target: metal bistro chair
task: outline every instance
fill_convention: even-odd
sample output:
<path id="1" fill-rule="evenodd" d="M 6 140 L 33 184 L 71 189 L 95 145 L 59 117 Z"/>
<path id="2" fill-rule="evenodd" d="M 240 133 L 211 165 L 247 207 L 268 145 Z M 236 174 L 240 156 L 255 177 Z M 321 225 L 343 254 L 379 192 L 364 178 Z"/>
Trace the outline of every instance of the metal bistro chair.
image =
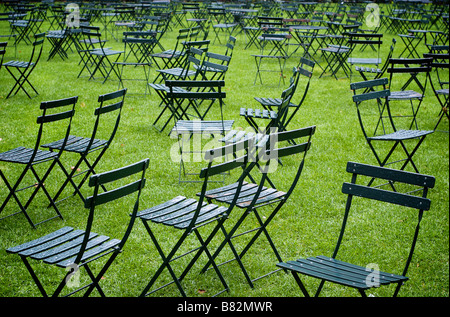
<path id="1" fill-rule="evenodd" d="M 167 96 L 169 102 L 169 106 L 175 120 L 175 124 L 170 133 L 178 138 L 180 153 L 180 167 L 179 182 L 192 181 L 190 180 L 183 180 L 182 176 L 192 175 L 186 171 L 183 157 L 190 152 L 184 150 L 191 140 L 192 134 L 205 135 L 213 135 L 218 134 L 222 135 L 231 130 L 234 120 L 224 120 L 224 100 L 227 94 L 222 90 L 225 85 L 225 81 L 221 80 L 213 81 L 191 80 L 175 80 L 173 81 L 166 81 L 166 84 L 169 89 Z M 220 117 L 215 120 L 206 120 L 205 117 L 214 104 L 218 104 L 220 112 Z"/>
<path id="2" fill-rule="evenodd" d="M 449 119 L 449 114 L 448 110 L 449 102 L 449 58 L 448 45 L 447 48 L 447 53 L 428 53 L 424 54 L 424 57 L 430 57 L 434 59 L 431 65 L 434 70 L 435 68 L 435 79 L 430 79 L 432 89 L 441 107 L 438 120 L 434 128 L 435 131 L 438 127 L 444 115 L 447 117 L 447 122 Z"/>
<path id="3" fill-rule="evenodd" d="M 390 90 L 386 89 L 388 82 L 388 78 L 383 78 L 355 83 L 351 83 L 350 87 L 353 92 L 353 101 L 356 106 L 360 126 L 366 141 L 374 155 L 379 165 L 383 167 L 389 164 L 404 162 L 399 170 L 404 170 L 409 163 L 417 174 L 419 172 L 412 158 L 426 137 L 426 136 L 434 132 L 423 130 L 411 130 L 397 129 L 389 102 Z M 392 160 L 395 149 L 399 146 L 401 147 L 404 153 L 398 160 Z M 412 150 L 405 146 L 408 144 L 416 143 Z M 384 159 L 380 154 L 385 152 Z M 375 147 L 376 142 L 379 146 Z M 382 146 L 380 142 L 386 145 Z"/>
<path id="4" fill-rule="evenodd" d="M 222 251 L 227 244 L 233 252 L 234 258 L 217 265 L 221 265 L 236 260 L 248 284 L 253 288 L 255 281 L 274 273 L 280 270 L 274 270 L 259 277 L 252 279 L 249 273 L 249 267 L 244 267 L 243 258 L 253 248 L 253 253 L 258 255 L 264 251 L 256 249 L 262 247 L 260 243 L 255 243 L 260 236 L 264 236 L 268 243 L 267 250 L 271 251 L 278 261 L 282 263 L 281 256 L 268 231 L 268 226 L 286 203 L 298 183 L 304 167 L 306 155 L 311 145 L 311 139 L 315 132 L 316 126 L 270 134 L 268 140 L 262 141 L 262 147 L 248 150 L 249 160 L 249 170 L 246 175 L 255 170 L 260 172 L 260 180 L 256 182 L 237 182 L 207 191 L 204 195 L 208 202 L 214 201 L 218 203 L 231 204 L 235 196 L 239 195 L 236 206 L 243 211 L 229 230 L 224 232 L 226 236 L 212 256 L 212 260 L 201 270 L 205 272 Z M 271 188 L 265 186 L 269 175 L 276 177 L 280 168 L 277 164 L 279 158 L 293 163 L 291 176 L 284 180 L 282 188 Z M 244 222 L 250 214 L 256 218 L 256 223 Z M 237 237 L 243 238 L 247 236 L 247 239 L 241 240 L 244 245 L 234 242 Z M 235 246 L 239 246 L 240 252 L 237 251 Z"/>
<path id="5" fill-rule="evenodd" d="M 389 97 L 392 106 L 395 101 L 396 112 L 407 107 L 411 109 L 409 114 L 401 115 L 407 120 L 411 119 L 409 130 L 414 126 L 418 130 L 417 115 L 425 95 L 427 84 L 430 77 L 432 58 L 405 59 L 406 58 L 391 58 L 389 61 L 389 65 L 387 72 L 389 75 L 389 80 L 391 93 Z"/>
<path id="6" fill-rule="evenodd" d="M 244 118 L 255 132 L 260 133 L 268 134 L 275 129 L 276 131 L 280 132 L 285 130 L 286 124 L 288 118 L 289 108 L 293 96 L 296 90 L 297 86 L 297 80 L 299 76 L 297 75 L 297 79 L 293 80 L 293 81 L 289 87 L 283 91 L 280 98 L 280 102 L 276 106 L 276 110 L 245 108 L 240 108 L 240 116 Z M 263 122 L 264 126 L 260 126 L 259 122 Z"/>
<path id="7" fill-rule="evenodd" d="M 299 102 L 290 101 L 289 106 L 293 111 L 289 113 L 287 118 L 282 127 L 279 127 L 280 129 L 285 130 L 290 122 L 298 111 L 304 102 L 308 93 L 315 64 L 314 62 L 308 59 L 302 57 L 298 67 L 294 68 L 293 72 L 293 76 L 291 78 L 291 84 L 295 82 L 295 93 L 299 94 L 298 85 L 302 76 L 306 77 L 304 85 L 302 82 L 302 90 L 300 94 Z M 274 111 L 281 104 L 282 100 L 281 98 L 261 97 L 255 97 L 254 99 L 262 105 L 266 110 L 270 111 Z"/>
<path id="8" fill-rule="evenodd" d="M 53 199 L 55 202 L 62 193 L 70 181 L 74 189 L 73 195 L 78 194 L 84 203 L 86 199 L 80 191 L 83 185 L 88 179 L 89 175 L 95 174 L 95 168 L 111 144 L 117 131 L 121 117 L 122 110 L 127 89 L 123 89 L 98 96 L 99 107 L 94 110 L 95 120 L 91 137 L 84 137 L 69 135 L 64 147 L 64 139 L 42 145 L 43 148 L 47 148 L 51 151 L 64 151 L 79 154 L 79 158 L 73 167 L 71 171 Z M 74 181 L 74 177 L 85 175 L 77 185 Z M 83 172 L 79 169 L 83 163 L 87 167 Z M 88 156 L 96 157 L 89 160 Z M 105 187 L 101 188 L 106 191 Z"/>
<path id="9" fill-rule="evenodd" d="M 198 200 L 182 196 L 178 196 L 166 202 L 139 212 L 138 216 L 142 221 L 162 260 L 161 264 L 143 290 L 140 296 L 147 296 L 174 283 L 183 297 L 187 295 L 183 281 L 196 262 L 201 259 L 200 255 L 205 254 L 211 262 L 218 277 L 224 289 L 215 295 L 219 294 L 230 289 L 222 274 L 212 258 L 208 246 L 214 237 L 223 227 L 225 221 L 236 204 L 239 190 L 236 194 L 230 205 L 226 207 L 205 202 L 205 193 L 208 187 L 208 179 L 214 175 L 242 168 L 244 169 L 237 183 L 242 185 L 247 164 L 247 157 L 243 155 L 231 160 L 225 160 L 226 156 L 236 153 L 245 147 L 248 141 L 243 141 L 242 144 L 234 144 L 206 151 L 204 158 L 208 165 L 199 172 L 203 182 L 200 196 Z M 185 255 L 194 253 L 182 271 L 176 270 L 173 264 L 175 260 L 182 259 Z M 152 289 L 155 283 L 165 277 L 161 274 L 167 269 L 172 280 L 158 288 Z M 167 234 L 178 236 L 177 242 L 168 247 L 171 239 L 167 239 Z M 199 245 L 197 248 L 190 237 L 194 233 Z M 185 253 L 179 253 L 190 249 Z M 156 226 L 162 224 L 165 226 Z M 210 230 L 206 231 L 209 226 Z"/>
<path id="10" fill-rule="evenodd" d="M 43 114 L 36 119 L 39 126 L 36 142 L 34 148 L 29 148 L 22 146 L 16 148 L 5 152 L 0 153 L 0 162 L 8 163 L 23 166 L 23 170 L 13 185 L 9 182 L 0 168 L 0 175 L 9 191 L 7 196 L 0 208 L 0 214 L 12 197 L 16 201 L 20 209 L 20 211 L 1 218 L 2 219 L 21 213 L 23 213 L 30 225 L 34 228 L 41 223 L 57 217 L 63 218 L 47 189 L 49 185 L 43 186 L 56 164 L 58 164 L 66 175 L 69 175 L 59 160 L 63 151 L 54 152 L 41 150 L 40 147 L 42 141 L 49 136 L 51 127 L 55 132 L 64 137 L 61 144 L 62 149 L 66 146 L 69 135 L 75 105 L 79 97 L 68 98 L 52 101 L 41 102 L 40 108 Z M 37 193 L 41 189 L 49 200 L 51 206 L 55 209 L 57 215 L 53 217 L 38 223 L 34 223 L 28 213 L 27 210 Z M 20 187 L 25 177 L 30 171 L 38 182 L 21 188 Z M 28 196 L 28 200 L 23 205 L 17 193 L 27 189 L 33 189 L 33 192 Z M 37 166 L 42 164 L 47 166 L 42 176 L 37 173 L 40 169 L 42 174 L 43 167 L 37 169 Z M 68 124 L 58 128 L 57 124 L 65 123 L 64 122 Z M 24 194 L 19 195 L 24 197 Z"/>
<path id="11" fill-rule="evenodd" d="M 150 55 L 157 44 L 157 41 L 155 37 L 155 33 L 146 31 L 131 31 L 127 32 L 123 32 L 123 36 L 124 49 L 123 60 L 113 65 L 120 69 L 118 72 L 119 76 L 119 85 L 118 89 L 124 88 L 124 81 L 130 80 L 131 81 L 143 81 L 145 84 L 145 90 L 144 95 L 147 95 L 149 88 L 149 80 L 150 70 L 152 63 Z M 136 72 L 142 69 L 144 76 L 144 78 L 136 76 Z M 133 76 L 129 75 L 127 77 L 125 73 L 130 74 L 124 70 L 132 68 Z"/>
<path id="12" fill-rule="evenodd" d="M 428 188 L 433 188 L 435 183 L 435 177 L 358 163 L 351 162 L 347 163 L 347 172 L 352 174 L 352 179 L 350 183 L 345 182 L 342 187 L 342 192 L 347 195 L 347 201 L 341 229 L 332 257 L 318 256 L 278 263 L 277 266 L 291 272 L 303 294 L 309 298 L 309 294 L 299 275 L 309 276 L 322 280 L 314 296 L 319 296 L 325 282 L 329 282 L 357 289 L 362 296 L 367 296 L 366 291 L 383 286 L 396 284 L 393 296 L 397 296 L 401 287 L 408 279 L 406 275 L 414 252 L 424 211 L 429 210 L 431 202 L 427 197 Z M 344 260 L 337 260 L 338 252 L 342 244 L 345 252 L 344 233 L 348 223 L 353 219 L 350 210 L 355 214 L 357 207 L 362 205 L 358 203 L 363 198 L 373 200 L 373 205 L 378 201 L 382 204 L 390 204 L 398 212 L 404 209 L 408 211 L 417 210 L 418 216 L 418 222 L 412 238 L 412 242 L 409 253 L 401 257 L 406 262 L 402 272 L 398 274 L 384 272 L 374 265 L 360 266 Z M 370 244 L 366 247 L 371 249 L 371 255 L 379 252 L 385 260 L 387 252 L 386 248 L 399 245 L 395 243 L 390 243 L 385 237 L 389 232 L 381 228 L 390 228 L 396 222 L 405 225 L 412 222 L 393 221 L 393 216 L 388 216 L 386 208 L 370 208 L 366 211 L 373 213 L 371 219 L 375 217 L 382 211 L 382 218 L 388 221 L 385 227 L 380 224 L 380 220 L 371 220 L 377 222 L 378 226 L 372 226 L 373 230 L 366 229 L 357 231 L 356 238 L 361 241 L 360 233 L 370 233 Z M 407 184 L 422 190 L 422 196 L 415 195 L 411 192 L 403 193 L 358 184 L 357 180 L 366 176 L 392 182 Z M 378 229 L 382 231 L 382 239 L 374 239 L 374 234 Z M 382 246 L 377 245 L 376 241 L 382 240 Z M 368 263 L 378 263 L 374 260 L 370 259 Z M 406 250 L 402 248 L 396 252 L 400 253 Z M 394 205 L 403 206 L 396 209 Z M 393 237 L 397 242 L 399 238 Z M 345 259 L 344 254 L 340 257 Z"/>
<path id="13" fill-rule="evenodd" d="M 122 252 L 133 227 L 139 207 L 139 200 L 141 192 L 145 185 L 145 172 L 150 161 L 147 159 L 115 170 L 93 175 L 89 181 L 89 186 L 93 188 L 93 194 L 86 201 L 84 207 L 90 211 L 86 223 L 85 230 L 77 229 L 70 227 L 65 227 L 37 239 L 6 249 L 7 253 L 18 255 L 24 263 L 44 298 L 49 295 L 42 284 L 38 277 L 39 271 L 39 266 L 34 270 L 29 260 L 34 260 L 63 269 L 65 272 L 63 278 L 51 295 L 56 298 L 66 288 L 72 291 L 64 296 L 69 296 L 85 289 L 84 296 L 89 296 L 95 288 L 101 296 L 106 296 L 99 283 L 104 275 L 116 258 Z M 110 212 L 111 210 L 118 211 L 111 202 L 117 201 L 119 199 L 129 201 L 126 210 L 131 212 L 131 217 L 121 239 L 111 238 L 105 235 L 95 233 L 96 224 L 105 220 L 99 215 L 106 209 Z M 91 281 L 88 285 L 81 286 L 71 280 L 71 276 L 81 268 L 84 268 Z M 105 184 L 116 187 L 108 192 L 99 193 L 100 187 Z M 91 268 L 102 264 L 101 259 L 108 256 L 96 275 Z M 72 286 L 80 288 L 71 290 Z M 124 180 L 128 182 L 123 185 Z M 120 210 L 122 214 L 125 210 Z"/>
<path id="14" fill-rule="evenodd" d="M 42 53 L 43 45 L 45 37 L 45 33 L 39 33 L 41 34 L 36 34 L 34 38 L 33 47 L 29 61 L 14 60 L 3 63 L 3 65 L 6 69 L 11 75 L 15 81 L 14 85 L 8 94 L 6 98 L 9 98 L 12 94 L 15 95 L 21 90 L 25 92 L 28 97 L 31 98 L 30 94 L 29 94 L 25 88 L 26 83 L 38 96 L 38 92 L 29 80 L 29 78 L 39 61 Z"/>

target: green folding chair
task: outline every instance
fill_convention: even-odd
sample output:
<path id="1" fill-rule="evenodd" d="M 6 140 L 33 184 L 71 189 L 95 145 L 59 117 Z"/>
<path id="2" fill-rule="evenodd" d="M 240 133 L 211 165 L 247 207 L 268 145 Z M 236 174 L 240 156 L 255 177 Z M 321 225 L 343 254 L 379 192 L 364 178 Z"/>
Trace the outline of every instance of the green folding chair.
<path id="1" fill-rule="evenodd" d="M 114 170 L 90 176 L 89 186 L 93 188 L 93 195 L 86 200 L 85 206 L 89 211 L 85 230 L 80 230 L 69 227 L 65 227 L 37 239 L 6 249 L 7 253 L 18 255 L 24 263 L 44 298 L 49 295 L 37 276 L 43 263 L 60 268 L 65 271 L 64 276 L 51 295 L 57 298 L 65 288 L 71 291 L 64 296 L 69 296 L 84 290 L 84 296 L 89 296 L 95 288 L 101 296 L 106 296 L 99 284 L 104 275 L 116 258 L 122 252 L 133 227 L 139 207 L 139 200 L 141 192 L 145 184 L 145 172 L 150 161 L 146 159 L 136 163 Z M 95 224 L 101 222 L 104 226 L 105 218 L 99 215 L 99 209 L 110 211 L 114 209 L 112 202 L 119 199 L 129 201 L 127 211 L 132 214 L 121 239 L 112 238 L 93 232 Z M 76 274 L 80 274 L 80 268 L 84 268 L 91 281 L 88 285 L 79 285 L 80 280 L 72 277 Z M 114 190 L 100 193 L 100 187 L 105 184 L 114 186 Z M 91 268 L 103 263 L 96 275 Z M 42 265 L 36 264 L 36 270 L 31 265 L 30 260 L 35 260 Z M 45 280 L 49 280 L 49 276 L 45 276 Z M 104 257 L 109 259 L 101 261 Z M 126 210 L 120 210 L 122 214 Z"/>
<path id="2" fill-rule="evenodd" d="M 287 270 L 291 272 L 303 294 L 309 298 L 309 294 L 299 275 L 309 276 L 322 280 L 314 296 L 319 296 L 325 282 L 329 282 L 356 289 L 363 296 L 367 296 L 366 291 L 383 286 L 396 284 L 393 296 L 397 296 L 401 287 L 409 279 L 406 275 L 414 252 L 424 211 L 429 210 L 431 202 L 427 197 L 428 189 L 434 187 L 435 178 L 431 176 L 357 163 L 349 162 L 347 166 L 347 172 L 352 174 L 352 179 L 350 183 L 343 183 L 342 192 L 347 195 L 347 200 L 342 225 L 334 252 L 331 257 L 323 256 L 317 256 L 290 261 L 277 263 L 277 267 Z M 352 234 L 352 239 L 363 240 L 359 235 L 370 234 L 370 239 L 367 248 L 371 250 L 370 256 L 375 255 L 379 250 L 382 261 L 378 262 L 372 258 L 367 260 L 366 264 L 356 265 L 351 262 L 345 262 L 353 256 L 342 255 L 343 260 L 337 259 L 338 252 L 344 240 L 345 229 L 356 216 L 350 213 L 350 209 L 354 214 L 356 208 L 364 208 L 373 215 L 371 217 L 381 216 L 376 220 L 379 226 L 372 226 L 372 230 L 360 230 Z M 402 242 L 403 238 L 393 237 L 396 243 L 389 243 L 386 238 L 381 248 L 376 245 L 377 230 L 387 229 L 382 235 L 388 234 L 394 223 L 400 223 L 404 226 L 409 225 L 414 226 L 413 221 L 397 221 L 393 219 L 398 212 L 411 212 L 415 209 L 417 211 L 418 219 L 416 227 L 412 235 L 412 242 L 408 254 L 404 245 L 400 246 L 398 242 Z M 385 263 L 387 250 L 391 247 L 398 247 L 399 258 L 388 260 L 397 264 L 401 261 L 406 262 L 401 273 L 389 273 L 381 271 L 377 263 Z M 365 177 L 374 178 L 378 180 L 399 183 L 405 186 L 407 192 L 389 191 L 376 186 L 360 185 L 356 181 Z M 372 205 L 368 205 L 361 202 L 363 197 L 374 201 Z M 394 213 L 389 213 L 385 206 L 391 204 Z M 388 221 L 384 228 L 379 220 Z M 398 205 L 403 207 L 397 209 L 392 205 Z M 375 201 L 382 202 L 378 205 Z"/>

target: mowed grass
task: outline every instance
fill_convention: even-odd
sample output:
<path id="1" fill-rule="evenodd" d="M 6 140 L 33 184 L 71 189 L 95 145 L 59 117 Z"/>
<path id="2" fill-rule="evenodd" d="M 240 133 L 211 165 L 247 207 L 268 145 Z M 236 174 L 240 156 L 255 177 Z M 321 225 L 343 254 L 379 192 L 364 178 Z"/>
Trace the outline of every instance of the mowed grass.
<path id="1" fill-rule="evenodd" d="M 362 135 L 347 78 L 337 80 L 329 76 L 319 77 L 322 71 L 316 66 L 307 98 L 288 128 L 292 129 L 313 125 L 317 127 L 301 178 L 293 194 L 268 229 L 284 261 L 321 254 L 331 256 L 340 230 L 346 197 L 341 192 L 342 183 L 352 178 L 345 171 L 347 161 L 353 161 L 376 165 L 376 161 Z M 39 92 L 37 97 L 29 99 L 21 92 L 8 99 L 4 99 L 15 82 L 4 68 L 0 72 L 0 152 L 20 146 L 34 146 L 37 130 L 36 117 L 40 115 L 39 102 L 44 101 L 79 96 L 71 132 L 75 135 L 90 135 L 98 95 L 117 90 L 118 84 L 114 78 L 104 83 L 89 80 L 85 77 L 77 78 L 80 67 L 77 51 L 69 52 L 69 60 L 63 61 L 58 57 L 47 62 L 50 43 L 46 40 L 42 57 L 30 80 Z M 168 136 L 169 127 L 161 134 L 151 125 L 161 111 L 159 98 L 153 90 L 148 96 L 137 95 L 145 90 L 142 82 L 126 82 L 128 92 L 119 129 L 112 145 L 96 169 L 101 172 L 127 165 L 145 158 L 150 158 L 146 187 L 141 198 L 141 208 L 147 208 L 178 195 L 193 197 L 200 189 L 200 184 L 178 184 L 179 163 L 172 156 L 177 146 L 177 140 Z M 408 274 L 409 280 L 399 294 L 404 297 L 445 297 L 449 295 L 448 277 L 449 239 L 449 133 L 436 131 L 425 140 L 414 159 L 421 172 L 436 177 L 436 186 L 428 192 L 432 209 L 425 213 L 415 253 Z M 409 250 L 417 214 L 400 208 L 388 209 L 375 203 L 362 202 L 352 213 L 346 237 L 338 258 L 362 265 L 376 263 L 382 271 L 400 273 Z M 19 257 L 7 254 L 5 249 L 66 226 L 84 229 L 87 213 L 79 197 L 72 197 L 59 204 L 64 220 L 56 219 L 32 229 L 21 214 L 0 221 L 0 297 L 41 296 Z M 252 54 L 259 52 L 254 48 L 244 49 L 247 40 L 242 32 L 238 37 L 226 80 L 226 105 L 224 109 L 224 118 L 235 120 L 234 128 L 248 129 L 247 123 L 239 115 L 240 107 L 258 107 L 253 97 L 262 96 L 278 97 L 287 85 L 292 67 L 298 63 L 298 56 L 287 61 L 285 77 L 286 84 L 278 86 L 278 75 L 263 74 L 264 84 L 253 84 L 256 69 Z M 106 295 L 120 297 L 138 296 L 160 264 L 160 258 L 142 224 L 137 221 L 124 251 L 101 280 Z M 256 282 L 254 290 L 248 286 L 237 264 L 233 262 L 220 267 L 231 289 L 222 296 L 241 297 L 289 297 L 302 295 L 291 275 L 279 272 Z M 129 219 L 129 201 L 120 201 L 98 211 L 99 224 L 94 231 L 120 238 L 120 232 Z M 213 271 L 198 274 L 206 259 L 202 258 L 183 282 L 190 296 L 210 296 L 221 288 Z M 271 252 L 263 236 L 243 259 L 253 278 L 274 269 L 277 261 Z M 429 86 L 418 116 L 419 128 L 433 130 L 440 108 Z M 34 262 L 33 266 L 49 292 L 59 283 L 65 272 Z M 29 208 L 29 213 L 35 221 L 53 215 L 53 210 L 47 207 L 46 197 L 40 192 Z M 295 170 L 295 162 L 286 161 L 271 177 L 282 188 L 286 188 Z M 321 296 L 358 296 L 357 291 L 326 283 Z M 155 231 L 167 247 L 176 241 L 177 233 L 166 227 L 155 225 Z M 63 174 L 56 169 L 45 183 L 51 194 L 57 191 Z M 21 171 L 19 166 L 0 163 L 1 170 L 12 183 Z M 173 48 L 177 26 L 172 29 L 162 41 L 165 48 Z M 31 49 L 22 42 L 17 49 L 17 59 L 27 59 Z M 394 34 L 384 34 L 381 57 L 386 56 Z M 171 286 L 152 296 L 180 296 L 176 287 Z M 393 287 L 371 290 L 375 296 L 391 296 Z M 11 201 L 2 212 L 2 216 L 18 211 L 15 202 Z M 63 154 L 63 162 L 69 169 L 75 162 L 76 156 Z M 224 53 L 225 47 L 217 42 L 210 45 L 210 52 Z M 108 47 L 123 49 L 122 43 L 108 36 Z M 242 211 L 235 209 L 226 226 L 231 227 Z M 0 180 L 0 202 L 5 199 L 8 189 Z M 319 283 L 307 277 L 304 284 L 313 291 Z M 8 45 L 5 60 L 15 59 L 14 48 Z M 213 108 L 207 118 L 219 118 L 218 108 Z M 232 253 L 226 248 L 221 256 L 222 261 L 230 258 Z M 192 162 L 187 165 L 197 171 L 204 165 Z M 244 247 L 246 238 L 233 241 L 237 247 Z M 0 34 L 8 33 L 8 25 L 2 21 Z M 221 239 L 220 233 L 210 246 L 213 251 Z M 444 119 L 439 129 L 448 131 L 448 120 Z M 395 57 L 404 47 L 398 38 Z M 226 183 L 234 182 L 236 175 L 226 176 Z M 92 191 L 86 185 L 82 191 L 88 196 Z M 319 53 L 316 57 L 325 67 L 325 62 Z M 171 281 L 167 271 L 162 281 Z M 257 220 L 251 217 L 248 227 Z M 157 76 L 153 67 L 151 77 Z M 222 42 L 227 37 L 221 33 Z M 269 210 L 262 210 L 266 217 Z M 46 30 L 47 22 L 41 29 Z"/>

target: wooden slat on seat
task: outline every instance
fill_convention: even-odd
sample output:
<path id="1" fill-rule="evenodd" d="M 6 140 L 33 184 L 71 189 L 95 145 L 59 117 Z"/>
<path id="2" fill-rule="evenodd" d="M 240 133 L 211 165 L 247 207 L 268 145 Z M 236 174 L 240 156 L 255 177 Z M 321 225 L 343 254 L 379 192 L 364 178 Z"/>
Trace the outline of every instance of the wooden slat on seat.
<path id="1" fill-rule="evenodd" d="M 351 287 L 366 290 L 378 285 L 375 283 L 367 283 L 366 281 L 369 275 L 375 272 L 373 271 L 364 267 L 352 264 L 327 257 L 323 256 L 314 257 L 305 259 L 299 259 L 295 261 L 289 261 L 277 264 L 277 266 L 283 268 L 291 270 L 295 272 L 322 279 L 332 282 Z M 392 283 L 397 283 L 407 281 L 407 277 L 390 273 L 379 271 L 375 274 L 379 274 L 379 285 L 386 285 Z"/>

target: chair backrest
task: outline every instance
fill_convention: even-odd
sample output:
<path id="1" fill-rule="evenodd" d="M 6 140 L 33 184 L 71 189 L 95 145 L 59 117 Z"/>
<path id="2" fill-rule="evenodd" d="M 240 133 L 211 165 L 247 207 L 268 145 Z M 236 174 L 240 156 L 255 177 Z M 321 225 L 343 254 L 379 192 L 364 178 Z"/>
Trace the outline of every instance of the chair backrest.
<path id="1" fill-rule="evenodd" d="M 352 179 L 350 183 L 345 182 L 342 187 L 342 192 L 347 195 L 347 200 L 344 218 L 337 244 L 332 257 L 336 257 L 343 238 L 344 233 L 349 217 L 350 210 L 355 203 L 355 197 L 359 197 L 377 201 L 382 203 L 391 204 L 394 211 L 403 211 L 399 209 L 411 210 L 415 209 L 418 214 L 418 219 L 416 227 L 410 241 L 412 241 L 408 256 L 401 256 L 406 262 L 401 275 L 405 276 L 412 258 L 418 235 L 423 214 L 423 212 L 430 209 L 431 201 L 427 197 L 428 189 L 434 187 L 435 183 L 435 179 L 433 176 L 425 175 L 398 170 L 352 162 L 348 162 L 346 171 L 352 174 Z M 375 186 L 360 185 L 356 182 L 361 179 L 364 182 L 366 177 L 370 179 L 374 178 L 381 181 L 390 183 L 394 182 L 399 185 L 395 190 L 388 190 L 390 186 L 382 186 L 388 189 L 382 189 L 379 185 Z M 384 208 L 370 208 L 370 212 L 374 214 L 370 217 L 376 217 L 378 212 L 382 214 L 378 219 L 385 219 L 387 222 L 385 228 L 389 228 L 392 224 L 392 218 L 388 216 L 389 209 Z M 371 237 L 371 245 L 375 240 L 373 239 L 374 231 L 368 231 Z M 414 221 L 402 221 L 405 225 L 410 224 L 414 225 Z M 383 245 L 383 256 L 386 245 L 399 245 L 396 243 L 393 244 L 387 243 Z M 396 209 L 393 205 L 398 205 L 403 207 Z M 400 184 L 403 190 L 398 191 Z M 397 292 L 401 285 L 399 284 L 396 291 Z M 379 226 L 374 226 L 374 228 L 382 228 Z M 400 238 L 395 237 L 396 241 Z M 406 241 L 404 238 L 399 240 Z M 407 217 L 413 219 L 415 217 Z M 405 250 L 402 246 L 401 250 Z"/>
<path id="2" fill-rule="evenodd" d="M 207 80 L 224 80 L 226 73 L 228 69 L 228 66 L 231 60 L 231 56 L 224 55 L 216 53 L 210 52 L 206 52 L 205 57 L 201 65 L 199 70 L 201 73 L 202 79 Z M 209 73 L 212 76 L 208 76 Z"/>
<path id="3" fill-rule="evenodd" d="M 85 38 L 79 42 L 84 43 L 84 49 L 88 51 L 94 49 L 101 49 L 103 53 L 104 51 L 104 40 L 102 40 L 101 35 L 100 27 L 96 26 L 84 25 L 81 27 L 82 31 L 82 36 Z"/>
<path id="4" fill-rule="evenodd" d="M 282 199 L 286 201 L 292 193 L 296 186 L 302 173 L 307 153 L 310 149 L 312 136 L 315 134 L 316 126 L 301 128 L 292 130 L 273 133 L 269 134 L 269 138 L 264 149 L 259 151 L 257 159 L 262 176 L 258 189 L 259 194 L 269 177 L 278 171 L 278 166 L 281 159 L 283 160 L 283 169 L 288 169 L 292 168 L 292 171 L 283 174 L 282 189 L 277 185 L 277 189 L 286 193 Z M 272 183 L 275 177 L 270 177 Z M 254 196 L 260 196 L 258 194 Z"/>
<path id="5" fill-rule="evenodd" d="M 79 265 L 88 247 L 88 243 L 91 238 L 91 230 L 94 224 L 95 219 L 101 219 L 102 217 L 95 218 L 95 214 L 99 206 L 119 199 L 130 195 L 135 194 L 136 196 L 134 203 L 126 204 L 129 208 L 125 209 L 131 216 L 127 227 L 121 240 L 111 240 L 111 243 L 116 243 L 119 250 L 123 248 L 132 230 L 139 207 L 139 200 L 141 192 L 145 185 L 145 172 L 149 164 L 149 158 L 121 168 L 106 172 L 92 175 L 89 180 L 89 186 L 93 188 L 93 195 L 87 198 L 85 202 L 85 208 L 89 209 L 89 214 L 86 225 L 86 229 L 83 241 L 74 263 Z M 98 190 L 106 184 L 112 189 L 105 192 Z M 125 214 L 125 210 L 121 211 Z M 124 185 L 122 184 L 128 182 Z"/>
<path id="6" fill-rule="evenodd" d="M 427 53 L 423 54 L 424 57 L 433 59 L 431 66 L 435 71 L 438 85 L 435 85 L 434 80 L 430 80 L 433 90 L 435 91 L 449 86 L 449 70 L 450 66 L 449 62 L 450 54 L 447 48 L 447 53 Z"/>
<path id="7" fill-rule="evenodd" d="M 33 155 L 30 160 L 31 163 L 34 159 L 44 139 L 46 139 L 46 135 L 49 135 L 49 139 L 55 139 L 55 133 L 58 133 L 63 142 L 58 155 L 61 155 L 67 143 L 70 132 L 72 120 L 75 110 L 75 105 L 78 100 L 78 96 L 72 97 L 57 100 L 41 102 L 40 107 L 43 114 L 37 117 L 37 123 L 39 124 L 39 128 L 36 142 Z M 65 122 L 65 125 L 61 124 Z"/>
<path id="8" fill-rule="evenodd" d="M 295 94 L 297 81 L 292 82 L 289 87 L 283 91 L 280 98 L 281 98 L 281 102 L 278 106 L 276 119 L 273 122 L 268 128 L 272 129 L 277 129 L 277 131 L 283 131 L 286 126 L 286 122 L 288 117 L 289 107 L 291 101 L 294 94 Z"/>
<path id="9" fill-rule="evenodd" d="M 282 17 L 274 16 L 259 16 L 258 19 L 258 24 L 261 29 L 271 31 L 269 30 L 282 28 L 284 26 Z"/>
<path id="10" fill-rule="evenodd" d="M 109 136 L 106 138 L 108 147 L 114 138 L 120 122 L 122 110 L 127 89 L 126 88 L 113 92 L 101 95 L 98 98 L 99 106 L 94 111 L 95 121 L 91 138 L 88 146 L 87 147 L 87 152 L 93 146 L 97 139 L 104 136 Z M 101 131 L 100 135 L 98 135 L 98 131 Z"/>
<path id="11" fill-rule="evenodd" d="M 30 58 L 30 63 L 34 63 L 34 68 L 36 65 L 39 61 L 41 57 L 43 49 L 43 45 L 45 38 L 45 33 L 39 33 L 34 35 L 34 40 L 32 45 L 33 47 L 32 52 Z"/>
<path id="12" fill-rule="evenodd" d="M 388 83 L 388 78 L 382 78 L 359 82 L 351 83 L 350 87 L 353 92 L 353 102 L 355 103 L 360 126 L 366 140 L 371 137 L 379 135 L 382 135 L 396 131 L 391 118 L 388 98 L 390 95 L 390 91 L 387 87 Z M 387 117 L 390 117 L 389 121 L 385 122 Z"/>
<path id="13" fill-rule="evenodd" d="M 0 71 L 3 63 L 4 56 L 6 52 L 6 47 L 8 43 L 6 42 L 0 42 Z"/>

